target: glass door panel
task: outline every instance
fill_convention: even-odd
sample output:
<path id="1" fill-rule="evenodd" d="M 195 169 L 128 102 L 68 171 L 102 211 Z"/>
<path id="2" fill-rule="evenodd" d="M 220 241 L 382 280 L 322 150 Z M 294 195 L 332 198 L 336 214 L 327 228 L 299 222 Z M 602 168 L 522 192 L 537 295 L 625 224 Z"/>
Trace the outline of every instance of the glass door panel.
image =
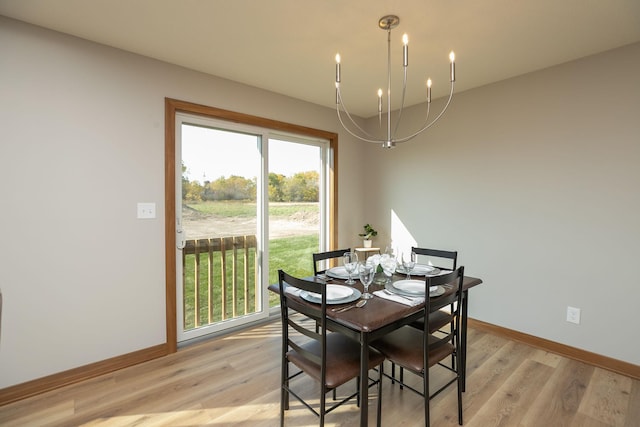
<path id="1" fill-rule="evenodd" d="M 268 182 L 269 204 L 269 283 L 277 283 L 277 269 L 282 269 L 295 276 L 304 277 L 313 275 L 312 253 L 319 251 L 323 237 L 324 223 L 320 201 L 325 193 L 323 182 L 325 175 L 322 165 L 327 144 L 321 142 L 296 138 L 276 137 L 272 135 L 269 140 L 269 169 Z M 273 294 L 270 298 L 270 306 L 275 306 L 279 304 L 278 298 Z"/>
<path id="2" fill-rule="evenodd" d="M 176 206 L 183 237 L 183 247 L 176 263 L 183 268 L 178 275 L 178 300 L 179 341 L 239 325 L 265 315 L 259 265 L 261 237 L 258 219 L 261 211 L 261 134 L 252 134 L 213 127 L 205 120 L 186 118 L 179 126 L 181 162 L 181 196 Z"/>

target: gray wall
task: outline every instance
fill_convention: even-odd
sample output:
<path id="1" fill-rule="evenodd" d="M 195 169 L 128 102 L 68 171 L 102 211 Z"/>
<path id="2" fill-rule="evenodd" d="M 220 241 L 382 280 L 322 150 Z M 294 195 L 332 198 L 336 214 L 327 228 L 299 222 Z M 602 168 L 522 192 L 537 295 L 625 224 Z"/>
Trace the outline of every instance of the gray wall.
<path id="1" fill-rule="evenodd" d="M 355 246 L 363 222 L 372 222 L 380 231 L 377 243 L 414 241 L 421 245 L 458 249 L 469 274 L 483 278 L 486 283 L 472 292 L 472 317 L 638 364 L 640 352 L 637 341 L 621 345 L 627 331 L 617 328 L 631 323 L 640 291 L 630 267 L 638 256 L 638 164 L 640 44 L 459 94 L 445 119 L 424 136 L 390 151 L 356 141 L 341 132 L 339 160 L 339 246 Z M 331 110 L 0 17 L 0 160 L 1 227 L 0 280 L 4 301 L 0 355 L 0 387 L 5 387 L 144 348 L 164 342 L 164 97 L 175 98 L 336 132 L 340 130 Z M 157 220 L 136 220 L 136 202 L 158 204 Z M 567 303 L 583 309 L 583 323 L 577 327 L 563 321 Z"/>
<path id="2" fill-rule="evenodd" d="M 0 17 L 0 126 L 2 138 L 0 145 L 0 191 L 3 207 L 0 211 L 0 285 L 4 298 L 0 355 L 0 388 L 20 383 L 165 342 L 164 183 L 164 102 L 165 96 L 334 132 L 338 130 L 333 110 L 235 83 Z M 362 182 L 355 159 L 365 147 L 340 136 L 339 174 L 348 178 L 340 193 L 340 206 L 354 213 L 359 225 L 363 207 L 345 195 L 356 193 Z M 136 220 L 137 202 L 156 202 L 159 214 L 155 220 Z"/>
<path id="3" fill-rule="evenodd" d="M 640 44 L 636 44 L 458 94 L 446 115 L 434 128 L 415 140 L 390 151 L 368 149 L 368 163 L 374 172 L 369 179 L 370 196 L 365 199 L 369 220 L 383 230 L 382 241 L 393 239 L 402 248 L 416 242 L 419 246 L 458 250 L 467 274 L 484 279 L 484 284 L 471 292 L 470 317 L 640 365 L 640 341 L 628 335 L 637 323 L 640 282 L 635 267 L 640 257 Z M 565 322 L 567 305 L 583 309 L 580 326 Z M 417 121 L 418 112 L 414 108 L 408 116 Z M 459 74 L 462 80 L 464 66 L 460 63 Z"/>

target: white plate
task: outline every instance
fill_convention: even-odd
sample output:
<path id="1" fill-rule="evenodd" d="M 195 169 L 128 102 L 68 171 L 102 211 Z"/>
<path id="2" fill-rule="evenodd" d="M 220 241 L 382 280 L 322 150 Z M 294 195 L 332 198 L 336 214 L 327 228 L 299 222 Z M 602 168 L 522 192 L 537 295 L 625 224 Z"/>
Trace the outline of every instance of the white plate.
<path id="1" fill-rule="evenodd" d="M 432 297 L 436 297 L 444 294 L 446 292 L 445 291 L 444 287 L 440 286 L 432 286 L 431 288 L 430 286 L 430 291 L 429 296 Z"/>
<path id="2" fill-rule="evenodd" d="M 358 289 L 350 288 L 352 290 L 352 294 L 340 299 L 332 300 L 327 299 L 326 304 L 336 305 L 343 304 L 355 301 L 361 297 L 361 293 Z M 313 303 L 320 304 L 321 300 L 319 294 L 314 293 L 310 293 L 306 291 L 301 291 L 299 296 L 303 299 Z M 319 297 L 314 297 L 315 294 Z M 330 286 L 336 286 L 334 285 L 327 285 Z"/>
<path id="3" fill-rule="evenodd" d="M 412 269 L 410 274 L 423 276 L 430 275 L 435 275 L 440 273 L 440 270 L 437 268 L 432 266 L 420 264 L 416 264 L 414 268 Z M 399 265 L 397 269 L 398 272 L 406 274 L 406 271 L 402 265 Z"/>
<path id="4" fill-rule="evenodd" d="M 340 266 L 338 267 L 334 267 L 327 270 L 326 273 L 327 276 L 339 279 L 346 279 L 350 278 L 344 266 Z M 354 271 L 351 275 L 352 278 L 357 278 L 357 271 Z"/>
<path id="5" fill-rule="evenodd" d="M 341 285 L 334 285 L 330 284 L 326 286 L 326 297 L 327 301 L 331 301 L 340 300 L 348 297 L 352 295 L 354 290 L 353 288 Z M 308 292 L 309 296 L 317 299 L 321 299 L 321 295 L 316 293 Z"/>
<path id="6" fill-rule="evenodd" d="M 386 289 L 393 293 L 410 297 L 424 297 L 425 292 L 424 291 L 426 285 L 424 281 L 412 281 L 404 280 L 395 282 L 385 285 Z M 445 291 L 444 287 L 440 286 L 431 286 L 429 296 L 431 297 L 435 297 L 443 295 Z M 408 285 L 410 291 L 406 291 L 396 286 L 399 282 L 401 287 L 404 285 L 400 282 L 412 282 L 421 283 L 421 286 L 418 291 L 415 290 L 419 288 L 413 284 Z"/>
<path id="7" fill-rule="evenodd" d="M 425 289 L 426 285 L 424 280 L 400 280 L 393 283 L 394 288 L 406 293 L 418 295 L 425 295 Z"/>

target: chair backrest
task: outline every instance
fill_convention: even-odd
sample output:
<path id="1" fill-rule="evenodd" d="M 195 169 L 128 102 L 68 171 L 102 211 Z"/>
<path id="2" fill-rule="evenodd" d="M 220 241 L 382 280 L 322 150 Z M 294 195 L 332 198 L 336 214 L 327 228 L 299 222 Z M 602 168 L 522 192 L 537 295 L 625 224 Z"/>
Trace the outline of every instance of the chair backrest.
<path id="1" fill-rule="evenodd" d="M 427 261 L 431 263 L 435 267 L 442 269 L 451 270 L 455 270 L 457 267 L 457 251 L 452 251 L 433 249 L 414 247 L 412 247 L 412 251 L 418 255 L 426 257 Z M 448 265 L 443 264 L 443 260 L 448 260 L 447 263 Z M 431 260 L 435 259 L 435 263 Z"/>
<path id="2" fill-rule="evenodd" d="M 453 320 L 453 328 L 447 332 L 442 332 L 442 336 L 437 338 L 430 336 L 428 346 L 432 348 L 444 343 L 449 342 L 457 344 L 459 341 L 461 309 L 462 305 L 464 265 L 447 274 L 426 277 L 426 290 L 434 286 L 449 286 L 455 291 L 450 294 L 436 299 L 426 298 L 426 305 L 424 325 L 424 332 L 425 336 L 429 335 L 430 328 L 429 323 L 431 308 L 432 304 L 438 304 L 439 308 L 448 305 L 451 307 Z"/>
<path id="3" fill-rule="evenodd" d="M 319 283 L 294 277 L 286 273 L 282 270 L 278 270 L 281 318 L 282 322 L 282 339 L 283 359 L 288 349 L 293 349 L 302 357 L 314 364 L 321 366 L 321 383 L 325 382 L 326 364 L 326 286 Z M 287 290 L 288 285 L 301 290 L 321 295 L 321 304 L 306 304 L 293 297 Z M 316 341 L 320 348 L 320 357 L 306 350 L 301 345 L 309 342 L 309 340 Z M 304 316 L 294 316 L 293 312 L 302 314 Z M 296 333 L 291 333 L 293 329 Z"/>
<path id="4" fill-rule="evenodd" d="M 350 247 L 345 249 L 341 249 L 323 252 L 313 254 L 313 259 L 314 275 L 321 274 L 325 272 L 327 268 L 318 268 L 318 263 L 327 259 L 340 258 L 347 252 L 351 251 Z"/>

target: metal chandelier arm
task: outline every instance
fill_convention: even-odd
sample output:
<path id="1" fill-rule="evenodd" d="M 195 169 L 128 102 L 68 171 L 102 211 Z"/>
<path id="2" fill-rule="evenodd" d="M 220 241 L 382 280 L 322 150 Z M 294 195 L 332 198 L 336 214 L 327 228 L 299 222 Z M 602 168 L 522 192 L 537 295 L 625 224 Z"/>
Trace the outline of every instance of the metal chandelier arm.
<path id="1" fill-rule="evenodd" d="M 404 71 L 403 84 L 401 102 L 399 111 L 395 127 L 393 133 L 393 138 L 388 138 L 393 141 L 394 141 L 400 124 L 403 110 L 405 101 L 406 86 L 407 76 L 407 69 L 405 66 Z"/>
<path id="2" fill-rule="evenodd" d="M 443 114 L 444 114 L 451 102 L 454 91 L 454 81 L 451 82 L 450 93 L 447 102 L 442 110 L 434 120 L 427 124 L 419 130 L 412 134 L 406 137 L 393 140 L 393 142 L 398 143 L 406 142 L 411 139 L 430 128 L 434 124 L 438 121 Z M 428 121 L 428 112 L 425 122 Z"/>
<path id="3" fill-rule="evenodd" d="M 339 87 L 338 86 L 336 94 L 336 101 L 337 99 L 336 108 L 337 116 L 343 128 L 350 134 L 358 139 L 366 142 L 377 143 L 381 143 L 382 141 L 378 139 L 373 139 L 374 137 L 367 132 L 358 125 L 353 119 L 345 106 L 342 101 L 341 94 Z M 340 109 L 341 105 L 343 110 L 347 116 L 349 120 L 362 134 L 366 135 L 366 138 L 354 132 L 347 126 L 346 126 L 340 113 Z"/>

